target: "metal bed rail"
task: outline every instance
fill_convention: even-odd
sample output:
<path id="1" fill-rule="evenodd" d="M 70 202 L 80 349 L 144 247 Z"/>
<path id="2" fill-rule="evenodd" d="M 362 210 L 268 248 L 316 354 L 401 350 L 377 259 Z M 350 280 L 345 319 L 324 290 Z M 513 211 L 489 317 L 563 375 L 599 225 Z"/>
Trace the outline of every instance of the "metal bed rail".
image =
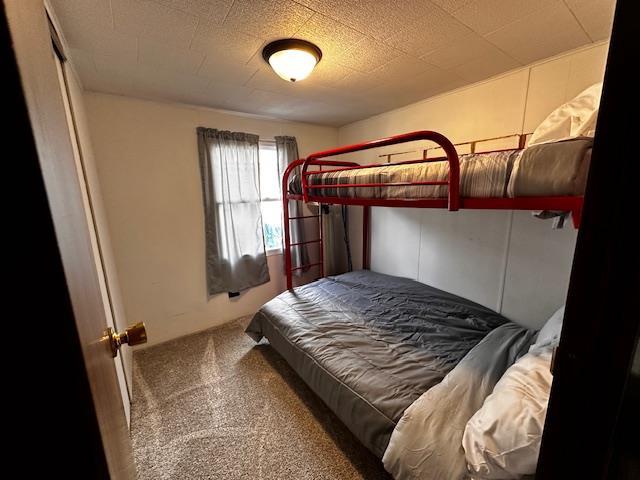
<path id="1" fill-rule="evenodd" d="M 322 224 L 322 204 L 363 206 L 363 231 L 362 268 L 369 268 L 370 246 L 370 207 L 375 206 L 419 208 L 446 208 L 451 211 L 462 209 L 550 210 L 571 212 L 575 229 L 580 226 L 583 196 L 469 198 L 460 196 L 460 168 L 458 154 L 454 145 L 444 136 L 436 132 L 423 130 L 341 147 L 311 154 L 305 159 L 299 159 L 289 164 L 283 175 L 282 182 L 284 225 L 285 268 L 288 290 L 293 288 L 293 272 L 307 268 L 319 267 L 319 277 L 324 277 L 324 246 Z M 315 174 L 373 168 L 384 166 L 433 162 L 447 160 L 449 168 L 447 179 L 440 181 L 425 181 L 382 183 L 375 182 L 363 183 L 309 184 L 309 177 Z M 388 163 L 361 165 L 355 162 L 326 159 L 329 157 L 420 140 L 434 141 L 438 146 L 422 150 L 422 159 Z M 373 198 L 328 196 L 320 194 L 325 189 L 419 186 L 447 186 L 448 197 L 420 198 Z M 290 221 L 301 221 L 307 218 L 318 218 L 319 238 L 302 242 L 291 243 Z M 315 243 L 319 245 L 319 261 L 307 264 L 292 266 L 291 249 Z M 290 217 L 289 212 L 289 201 L 320 204 L 319 215 L 301 215 Z M 524 149 L 528 134 L 511 135 L 461 143 L 456 145 L 469 145 L 471 151 L 475 152 L 477 143 L 518 137 L 518 149 Z M 289 178 L 294 169 L 300 169 L 302 193 L 289 193 Z M 428 150 L 441 149 L 446 153 L 446 157 L 428 158 Z M 391 159 L 393 153 L 380 156 Z M 319 170 L 308 170 L 313 165 Z"/>
<path id="2" fill-rule="evenodd" d="M 307 157 L 302 164 L 301 180 L 304 202 L 310 202 L 310 191 L 319 188 L 354 188 L 408 186 L 413 185 L 446 185 L 448 189 L 448 207 L 452 212 L 459 209 L 459 161 L 457 152 L 453 144 L 443 135 L 437 132 L 423 130 L 355 144 L 315 153 Z M 353 184 L 334 184 L 326 187 L 309 184 L 309 176 L 318 172 L 308 171 L 309 166 L 314 165 L 321 166 L 341 166 L 346 168 L 323 170 L 323 173 L 338 172 L 355 168 L 372 168 L 381 166 L 377 164 L 359 165 L 337 165 L 341 162 L 323 160 L 323 158 L 392 145 L 406 143 L 420 140 L 427 140 L 432 141 L 445 151 L 449 165 L 449 174 L 446 182 L 412 182 Z M 423 158 L 402 163 L 425 163 L 433 160 Z M 326 203 L 335 203 L 328 200 Z"/>

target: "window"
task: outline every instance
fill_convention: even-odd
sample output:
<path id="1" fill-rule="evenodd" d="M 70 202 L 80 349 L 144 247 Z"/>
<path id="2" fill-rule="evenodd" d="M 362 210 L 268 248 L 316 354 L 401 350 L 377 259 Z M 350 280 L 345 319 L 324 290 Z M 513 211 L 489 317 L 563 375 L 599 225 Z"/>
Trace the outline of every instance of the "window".
<path id="1" fill-rule="evenodd" d="M 260 140 L 259 151 L 260 187 L 261 191 L 261 207 L 265 244 L 266 250 L 272 252 L 281 250 L 282 246 L 282 232 L 283 228 L 282 221 L 282 207 L 280 181 L 275 143 Z"/>

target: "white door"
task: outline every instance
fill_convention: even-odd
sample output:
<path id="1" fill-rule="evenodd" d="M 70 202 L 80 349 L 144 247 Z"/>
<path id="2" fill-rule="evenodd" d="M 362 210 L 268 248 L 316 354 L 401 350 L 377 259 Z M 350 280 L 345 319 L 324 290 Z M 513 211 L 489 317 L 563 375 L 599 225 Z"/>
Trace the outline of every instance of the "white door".
<path id="1" fill-rule="evenodd" d="M 117 331 L 123 331 L 127 326 L 122 324 L 124 319 L 116 320 L 116 310 L 112 296 L 113 289 L 105 272 L 105 253 L 100 241 L 100 235 L 96 219 L 95 198 L 92 198 L 92 190 L 83 152 L 89 147 L 88 138 L 80 133 L 73 101 L 74 91 L 77 87 L 73 78 L 68 78 L 74 73 L 67 70 L 67 65 L 62 63 L 57 55 L 54 55 L 67 119 L 78 177 L 82 193 L 83 203 L 88 225 L 92 227 L 89 231 L 95 264 L 99 277 L 100 290 L 108 326 Z M 128 425 L 130 425 L 132 353 L 131 349 L 123 344 L 118 355 L 114 360 L 122 397 L 123 405 Z"/>

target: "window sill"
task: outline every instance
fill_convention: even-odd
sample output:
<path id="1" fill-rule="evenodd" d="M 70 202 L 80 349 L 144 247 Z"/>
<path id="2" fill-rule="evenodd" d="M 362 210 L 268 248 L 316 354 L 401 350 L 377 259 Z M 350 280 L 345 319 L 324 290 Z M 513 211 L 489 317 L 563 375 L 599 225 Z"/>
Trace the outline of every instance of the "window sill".
<path id="1" fill-rule="evenodd" d="M 281 248 L 274 248 L 276 249 L 267 250 L 266 253 L 267 257 L 279 255 L 283 255 L 281 254 L 283 253 Z"/>

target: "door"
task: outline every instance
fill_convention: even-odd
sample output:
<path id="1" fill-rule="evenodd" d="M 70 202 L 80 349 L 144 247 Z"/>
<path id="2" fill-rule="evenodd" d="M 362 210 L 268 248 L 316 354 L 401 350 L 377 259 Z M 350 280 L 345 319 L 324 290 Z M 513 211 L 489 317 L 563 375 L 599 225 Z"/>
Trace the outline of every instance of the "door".
<path id="1" fill-rule="evenodd" d="M 617 0 L 615 15 L 585 197 L 584 208 L 574 256 L 562 332 L 553 367 L 554 380 L 551 389 L 536 478 L 540 480 L 564 478 L 591 479 L 640 478 L 630 468 L 638 468 L 637 450 L 638 430 L 627 424 L 633 420 L 639 404 L 628 405 L 636 396 L 637 381 L 632 371 L 640 330 L 638 307 L 640 291 L 640 259 L 638 236 L 633 227 L 638 218 L 638 183 L 640 175 L 636 138 L 637 122 L 631 106 L 637 90 L 637 80 L 628 76 L 640 52 L 637 32 L 640 4 L 637 0 Z M 618 444 L 628 436 L 636 445 Z"/>
<path id="2" fill-rule="evenodd" d="M 100 435 L 92 441 L 101 444 L 110 478 L 135 478 L 130 441 L 116 369 L 111 351 L 109 338 L 104 335 L 108 325 L 100 287 L 100 277 L 95 260 L 90 233 L 92 228 L 84 208 L 82 190 L 77 171 L 70 131 L 58 78 L 46 13 L 42 1 L 4 0 L 3 4 L 21 83 L 42 178 L 57 242 L 57 252 L 63 268 L 67 291 L 84 364 L 84 371 L 93 403 L 91 410 Z"/>
<path id="3" fill-rule="evenodd" d="M 68 68 L 62 46 L 54 25 L 50 24 L 51 32 L 56 46 L 54 50 L 54 58 L 72 146 L 76 171 L 82 196 L 83 206 L 89 227 L 89 233 L 94 260 L 98 276 L 99 284 L 107 326 L 115 329 L 124 329 L 127 325 L 116 325 L 116 316 L 114 302 L 112 296 L 114 290 L 106 273 L 106 266 L 105 251 L 101 241 L 96 210 L 97 205 L 96 198 L 92 193 L 91 187 L 95 187 L 96 178 L 91 186 L 85 155 L 88 146 L 87 131 L 82 139 L 77 119 L 77 112 L 73 102 L 78 100 L 79 93 L 72 72 Z M 126 346 L 121 348 L 119 354 L 114 360 L 122 398 L 127 424 L 130 425 L 130 409 L 131 375 L 126 374 L 132 370 L 132 351 Z M 102 234 L 105 228 L 104 211 L 102 215 Z"/>

